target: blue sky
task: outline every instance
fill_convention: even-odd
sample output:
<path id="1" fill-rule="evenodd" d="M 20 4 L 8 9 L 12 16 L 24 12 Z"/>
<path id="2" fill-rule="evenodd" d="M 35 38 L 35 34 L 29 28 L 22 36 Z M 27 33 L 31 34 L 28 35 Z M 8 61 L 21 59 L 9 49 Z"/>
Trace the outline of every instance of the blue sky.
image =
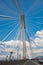
<path id="1" fill-rule="evenodd" d="M 35 51 L 37 51 L 36 49 L 38 49 L 41 48 L 41 50 L 43 49 L 43 44 L 42 43 L 43 43 L 43 0 L 19 0 L 20 2 L 19 2 L 19 5 L 18 4 L 19 8 L 16 5 L 14 1 L 14 0 L 0 0 L 0 40 L 3 43 L 3 41 L 5 41 L 5 43 L 6 43 L 6 40 L 8 42 L 8 46 L 6 44 L 4 44 L 6 46 L 6 48 L 10 48 L 11 47 L 12 48 L 11 46 L 9 46 L 9 45 L 11 45 L 11 44 L 9 44 L 9 42 L 12 43 L 13 41 L 15 42 L 14 40 L 18 40 L 19 39 L 20 40 L 21 38 L 20 37 L 22 36 L 20 34 L 22 33 L 20 31 L 21 31 L 20 25 L 21 26 L 21 19 L 20 16 L 23 13 L 25 15 L 25 24 L 26 24 L 26 30 L 31 39 L 32 38 L 35 41 L 36 44 L 36 46 L 35 46 L 35 44 L 32 43 L 33 44 L 32 47 L 33 47 L 33 49 L 35 49 Z M 0 52 L 0 54 L 2 54 L 2 52 L 3 52 L 3 54 L 6 54 L 7 52 L 4 52 L 2 51 Z M 4 18 L 8 16 L 8 17 L 11 17 L 11 18 Z M 26 34 L 26 40 L 27 40 L 27 34 Z M 0 44 L 0 45 L 3 45 L 3 44 Z M 38 47 L 36 47 L 38 45 Z M 1 48 L 1 46 L 0 47 Z M 17 0 L 18 1 L 18 0 Z M 2 17 L 3 17 L 3 18 Z M 11 41 L 10 40 L 11 40 Z M 12 41 L 13 40 L 13 41 Z M 40 40 L 40 41 L 39 40 Z M 19 41 L 20 42 L 20 41 Z"/>
<path id="2" fill-rule="evenodd" d="M 26 1 L 22 0 L 20 2 L 21 9 L 25 16 L 26 28 L 26 30 L 28 30 L 30 36 L 35 37 L 33 36 L 36 32 L 37 31 L 43 29 L 43 0 L 26 0 L 28 1 L 24 0 Z M 6 19 L 2 20 L 4 19 L 0 20 L 0 41 L 14 28 L 17 24 L 21 22 L 20 17 L 21 12 L 20 12 L 19 8 L 17 8 L 15 3 L 11 0 L 0 0 L 0 15 L 2 15 L 11 16 L 15 18 L 17 20 L 12 20 L 8 19 L 4 20 Z M 9 39 L 10 40 L 11 37 L 12 39 L 15 37 L 13 36 L 12 35 L 16 35 L 11 33 L 11 36 Z M 5 24 L 7 25 L 4 25 Z M 17 29 L 16 28 L 16 30 L 17 30 Z"/>

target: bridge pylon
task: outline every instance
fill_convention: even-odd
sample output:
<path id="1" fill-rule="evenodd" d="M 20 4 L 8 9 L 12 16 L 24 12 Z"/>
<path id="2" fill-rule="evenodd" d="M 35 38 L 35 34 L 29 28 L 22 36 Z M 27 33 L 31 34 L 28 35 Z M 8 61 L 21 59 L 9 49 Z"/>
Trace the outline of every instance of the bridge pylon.
<path id="1" fill-rule="evenodd" d="M 25 36 L 25 31 L 26 27 L 25 22 L 25 15 L 23 14 L 21 14 L 21 33 L 23 45 L 23 59 L 26 59 L 26 47 Z"/>

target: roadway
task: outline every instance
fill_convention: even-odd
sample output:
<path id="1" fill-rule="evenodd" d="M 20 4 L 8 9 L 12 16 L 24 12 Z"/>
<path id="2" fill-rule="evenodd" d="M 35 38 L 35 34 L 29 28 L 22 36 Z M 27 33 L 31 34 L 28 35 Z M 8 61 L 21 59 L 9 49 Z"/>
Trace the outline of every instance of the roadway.
<path id="1" fill-rule="evenodd" d="M 22 65 L 43 65 L 43 63 L 39 63 L 38 61 L 28 60 Z"/>
<path id="2" fill-rule="evenodd" d="M 36 60 L 17 60 L 13 61 L 0 61 L 0 65 L 43 65 L 43 64 L 38 64 L 40 63 Z"/>

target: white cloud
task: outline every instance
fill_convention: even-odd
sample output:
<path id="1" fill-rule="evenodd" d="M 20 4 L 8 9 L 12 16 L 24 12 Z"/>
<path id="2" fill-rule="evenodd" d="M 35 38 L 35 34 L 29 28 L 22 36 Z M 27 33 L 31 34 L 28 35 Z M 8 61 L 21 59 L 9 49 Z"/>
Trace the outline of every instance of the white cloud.
<path id="1" fill-rule="evenodd" d="M 4 55 L 0 55 L 0 60 L 2 60 L 6 59 L 6 56 Z"/>
<path id="2" fill-rule="evenodd" d="M 37 43 L 36 44 L 43 47 L 43 30 L 39 31 L 37 31 L 35 35 L 37 37 L 33 40 Z"/>
<path id="3" fill-rule="evenodd" d="M 1 43 L 5 45 L 4 47 L 2 44 L 3 49 L 0 50 L 0 51 L 4 50 L 3 51 L 8 53 L 12 51 L 15 52 L 16 55 L 17 53 L 17 47 L 19 47 L 19 49 L 18 53 L 22 55 L 20 56 L 23 56 L 23 45 L 22 41 L 18 40 L 14 41 L 15 40 L 11 40 L 9 41 L 3 42 Z M 29 42 L 26 41 L 27 53 L 27 54 L 30 54 L 29 45 Z M 7 46 L 12 46 L 8 48 L 7 47 Z M 31 46 L 34 47 L 34 45 Z M 2 54 L 3 54 L 3 53 L 2 52 Z M 29 52 L 29 53 L 28 53 L 28 52 Z M 14 55 L 14 54 L 13 54 L 13 55 Z"/>
<path id="4" fill-rule="evenodd" d="M 0 46 L 0 53 L 1 53 L 1 51 L 7 52 L 8 54 L 9 52 L 13 51 L 14 53 L 13 54 L 14 56 L 17 57 L 17 46 L 19 47 L 19 51 L 18 51 L 19 54 L 21 54 L 21 58 L 23 54 L 23 44 L 22 41 L 19 40 L 10 40 L 10 41 L 0 42 L 0 44 L 1 46 Z M 37 45 L 38 47 L 43 47 L 43 30 L 39 31 L 36 32 L 36 34 L 35 34 L 35 38 L 32 40 L 35 41 L 31 43 L 31 46 L 33 49 L 32 49 L 32 57 L 35 57 L 39 55 L 42 55 L 42 52 L 43 52 L 43 48 L 40 48 L 40 50 L 37 48 Z M 30 53 L 31 53 L 31 51 L 30 51 L 30 47 L 29 47 L 30 45 L 28 41 L 26 41 L 26 47 L 27 47 L 27 54 L 29 56 L 30 59 Z M 0 57 L 6 56 L 5 55 L 0 55 Z M 34 42 L 35 42 L 35 43 Z M 2 44 L 2 45 L 1 44 Z M 37 49 L 36 49 L 37 48 Z M 2 54 L 3 54 L 3 53 Z"/>
<path id="5" fill-rule="evenodd" d="M 36 36 L 43 39 L 43 30 L 38 31 L 36 32 Z"/>

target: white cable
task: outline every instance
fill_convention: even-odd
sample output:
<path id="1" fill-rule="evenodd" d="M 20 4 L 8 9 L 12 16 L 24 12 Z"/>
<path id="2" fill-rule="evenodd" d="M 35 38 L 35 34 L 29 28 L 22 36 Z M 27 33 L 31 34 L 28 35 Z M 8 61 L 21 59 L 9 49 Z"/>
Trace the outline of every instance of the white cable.
<path id="1" fill-rule="evenodd" d="M 0 29 L 0 32 L 5 32 L 6 29 L 3 27 L 5 29 Z M 8 27 L 15 25 L 13 24 L 9 26 Z M 0 39 L 2 35 L 3 36 L 1 33 L 0 37 Z M 9 32 L 11 28 L 12 29 L 11 27 L 9 30 Z"/>
<path id="2" fill-rule="evenodd" d="M 33 7 L 37 6 L 37 5 L 39 1 L 40 0 L 36 0 L 30 8 L 30 9 L 27 10 L 26 15 L 27 17 L 27 15 Z"/>
<path id="3" fill-rule="evenodd" d="M 20 32 L 21 28 L 19 28 L 18 31 L 16 40 L 18 40 L 19 36 L 21 31 Z"/>
<path id="4" fill-rule="evenodd" d="M 1 41 L 3 41 L 15 30 L 18 25 L 18 23 L 15 28 L 11 31 L 10 32 L 10 33 L 6 35 L 4 39 Z"/>
<path id="5" fill-rule="evenodd" d="M 16 5 L 16 6 L 21 13 L 21 8 L 18 2 L 16 1 L 18 0 L 14 0 L 14 1 Z"/>
<path id="6" fill-rule="evenodd" d="M 13 34 L 14 38 L 13 39 L 17 40 L 17 38 L 19 31 L 19 27 L 18 25 L 17 30 L 15 30 L 16 34 L 15 32 L 15 37 Z"/>
<path id="7" fill-rule="evenodd" d="M 0 8 L 4 9 L 11 13 L 15 15 L 19 15 L 19 14 L 10 8 L 9 8 L 7 4 L 3 2 L 3 3 L 0 4 Z M 1 5 L 4 4 L 3 6 Z"/>
<path id="8" fill-rule="evenodd" d="M 9 19 L 16 20 L 18 19 L 11 16 L 1 15 L 0 14 L 0 19 Z"/>
<path id="9" fill-rule="evenodd" d="M 32 42 L 36 44 L 35 45 L 35 46 L 39 46 L 35 43 L 36 42 L 30 38 L 28 31 L 27 32 L 27 33 L 29 37 L 29 42 L 32 43 Z"/>
<path id="10" fill-rule="evenodd" d="M 34 25 L 34 29 L 37 28 L 38 29 L 42 29 L 40 27 L 34 24 L 30 23 L 33 27 Z"/>
<path id="11" fill-rule="evenodd" d="M 33 22 L 41 25 L 43 25 L 43 22 L 40 21 L 36 22 L 37 21 Z"/>
<path id="12" fill-rule="evenodd" d="M 33 19 L 37 19 L 40 18 L 39 19 L 42 18 L 43 18 L 43 16 L 40 17 L 28 17 Z"/>
<path id="13" fill-rule="evenodd" d="M 10 22 L 4 23 L 1 25 L 0 26 L 5 26 L 6 24 L 6 26 L 11 24 L 15 22 L 13 21 L 14 22 Z M 0 23 L 1 23 L 1 22 L 0 21 Z"/>

